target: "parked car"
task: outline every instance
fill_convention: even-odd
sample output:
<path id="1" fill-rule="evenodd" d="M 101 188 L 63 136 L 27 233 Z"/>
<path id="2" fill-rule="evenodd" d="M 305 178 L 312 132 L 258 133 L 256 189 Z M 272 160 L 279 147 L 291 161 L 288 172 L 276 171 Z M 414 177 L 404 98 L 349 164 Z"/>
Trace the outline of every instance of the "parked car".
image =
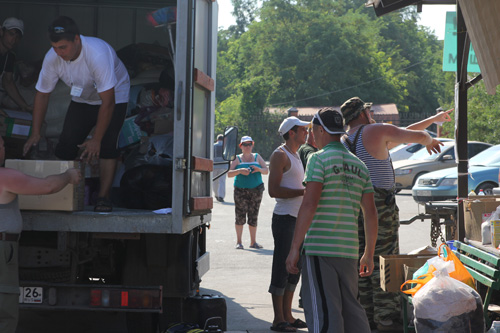
<path id="1" fill-rule="evenodd" d="M 393 163 L 397 190 L 406 189 L 411 189 L 415 184 L 417 179 L 422 175 L 429 172 L 456 166 L 455 157 L 455 141 L 445 141 L 441 147 L 441 152 L 437 154 L 435 153 L 430 155 L 426 149 L 422 149 L 413 154 L 408 160 L 397 161 Z M 491 144 L 472 141 L 468 143 L 468 158 L 472 157 L 486 149 L 492 146 Z"/>
<path id="2" fill-rule="evenodd" d="M 426 147 L 421 144 L 417 143 L 405 143 L 397 146 L 389 150 L 390 155 L 393 162 L 401 160 L 405 160 L 412 156 L 414 153 Z M 443 138 L 436 138 L 442 142 L 449 141 L 454 141 L 453 139 Z"/>
<path id="3" fill-rule="evenodd" d="M 478 154 L 469 160 L 468 192 L 474 190 L 477 194 L 482 189 L 486 195 L 494 194 L 492 189 L 500 185 L 500 145 L 496 145 Z M 431 201 L 455 200 L 457 196 L 457 168 L 455 167 L 428 173 L 419 177 L 416 184 L 412 189 L 412 196 L 417 203 L 423 203 Z"/>

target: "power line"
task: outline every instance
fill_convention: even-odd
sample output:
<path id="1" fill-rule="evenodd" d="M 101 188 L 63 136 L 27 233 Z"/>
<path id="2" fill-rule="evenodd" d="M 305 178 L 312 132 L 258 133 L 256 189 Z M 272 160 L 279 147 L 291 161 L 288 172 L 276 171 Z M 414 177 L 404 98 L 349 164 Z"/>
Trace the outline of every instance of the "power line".
<path id="1" fill-rule="evenodd" d="M 340 89 L 335 91 L 325 93 L 297 100 L 279 103 L 272 104 L 270 105 L 271 107 L 283 105 L 293 105 L 297 103 L 298 102 L 300 102 L 332 94 L 355 88 L 369 84 L 370 84 L 376 81 L 383 79 L 383 77 L 381 77 L 368 81 L 355 85 L 345 88 Z M 423 63 L 423 61 L 421 61 L 414 64 L 408 66 L 397 71 L 395 72 L 400 72 L 408 69 L 414 67 Z"/>

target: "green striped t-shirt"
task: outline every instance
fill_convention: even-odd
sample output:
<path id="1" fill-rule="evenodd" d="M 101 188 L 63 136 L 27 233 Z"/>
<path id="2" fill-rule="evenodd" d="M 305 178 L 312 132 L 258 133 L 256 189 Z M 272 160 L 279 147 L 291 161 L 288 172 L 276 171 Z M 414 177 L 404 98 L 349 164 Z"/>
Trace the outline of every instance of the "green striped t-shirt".
<path id="1" fill-rule="evenodd" d="M 358 219 L 362 194 L 374 192 L 368 170 L 364 163 L 351 153 L 339 142 L 332 142 L 314 154 L 310 155 L 306 169 L 304 182 L 319 182 L 323 184 L 320 200 L 311 225 L 306 235 L 304 246 L 306 255 L 350 258 L 358 259 L 359 244 L 358 237 Z"/>

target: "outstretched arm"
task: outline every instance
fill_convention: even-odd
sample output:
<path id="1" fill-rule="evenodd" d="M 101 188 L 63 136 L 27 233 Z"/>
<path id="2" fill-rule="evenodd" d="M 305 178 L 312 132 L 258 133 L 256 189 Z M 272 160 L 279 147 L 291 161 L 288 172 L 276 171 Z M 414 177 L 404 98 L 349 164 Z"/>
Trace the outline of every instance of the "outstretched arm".
<path id="1" fill-rule="evenodd" d="M 68 184 L 76 184 L 80 182 L 82 176 L 80 170 L 72 168 L 61 174 L 48 176 L 44 178 L 40 178 L 29 176 L 17 170 L 6 168 L 0 168 L 0 200 L 6 196 L 10 196 L 18 194 L 29 195 L 38 195 L 55 193 L 63 189 Z"/>
<path id="2" fill-rule="evenodd" d="M 440 123 L 452 121 L 449 115 L 454 109 L 448 109 L 450 110 L 440 112 L 435 115 L 425 119 L 421 121 L 408 126 L 406 129 L 417 130 L 424 130 L 428 127 L 434 123 Z"/>
<path id="3" fill-rule="evenodd" d="M 23 155 L 26 155 L 32 146 L 37 144 L 41 137 L 41 128 L 44 121 L 47 110 L 50 94 L 51 93 L 44 93 L 37 91 L 35 96 L 33 112 L 33 119 L 31 131 L 31 134 L 24 146 Z"/>

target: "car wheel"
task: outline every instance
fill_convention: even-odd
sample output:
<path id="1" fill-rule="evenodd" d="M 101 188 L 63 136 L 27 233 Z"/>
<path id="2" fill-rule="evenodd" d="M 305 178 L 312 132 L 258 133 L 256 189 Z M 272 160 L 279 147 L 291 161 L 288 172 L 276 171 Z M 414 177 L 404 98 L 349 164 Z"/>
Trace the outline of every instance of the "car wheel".
<path id="1" fill-rule="evenodd" d="M 486 182 L 481 184 L 475 189 L 476 193 L 480 193 L 478 192 L 482 189 L 485 195 L 493 195 L 493 188 L 499 186 L 494 183 L 490 182 Z"/>

